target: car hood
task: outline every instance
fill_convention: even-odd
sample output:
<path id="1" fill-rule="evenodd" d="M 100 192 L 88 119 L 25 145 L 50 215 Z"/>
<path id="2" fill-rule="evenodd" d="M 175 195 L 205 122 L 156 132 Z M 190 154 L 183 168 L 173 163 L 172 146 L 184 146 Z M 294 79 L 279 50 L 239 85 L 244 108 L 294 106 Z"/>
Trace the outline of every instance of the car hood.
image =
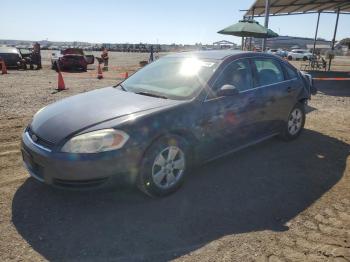
<path id="1" fill-rule="evenodd" d="M 52 104 L 38 111 L 33 118 L 30 128 L 37 136 L 47 141 L 55 144 L 59 142 L 63 139 L 71 135 L 82 131 L 86 129 L 104 122 L 131 114 L 154 109 L 175 105 L 181 103 L 181 101 L 172 100 L 139 95 L 134 93 L 122 91 L 116 88 L 111 87 L 107 87 L 67 98 Z"/>

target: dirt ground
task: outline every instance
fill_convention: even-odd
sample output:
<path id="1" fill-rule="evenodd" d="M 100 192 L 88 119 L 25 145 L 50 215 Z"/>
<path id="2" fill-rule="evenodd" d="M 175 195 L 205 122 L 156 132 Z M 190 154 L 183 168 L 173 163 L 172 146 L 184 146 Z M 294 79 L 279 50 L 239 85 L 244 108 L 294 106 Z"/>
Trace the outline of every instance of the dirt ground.
<path id="1" fill-rule="evenodd" d="M 338 56 L 333 60 L 332 61 L 331 65 L 331 69 L 332 71 L 343 72 L 349 72 L 350 64 L 350 58 L 347 56 Z M 289 61 L 297 68 L 303 70 L 305 70 L 305 65 L 306 65 L 310 62 L 308 61 L 297 60 L 299 61 L 292 60 L 294 61 Z M 327 63 L 329 62 L 327 58 Z"/>
<path id="2" fill-rule="evenodd" d="M 56 93 L 57 74 L 49 68 L 49 52 L 43 53 L 44 69 L 39 71 L 9 71 L 9 75 L 0 75 L 0 261 L 165 261 L 174 259 L 180 261 L 350 261 L 350 81 L 322 81 L 316 83 L 320 91 L 309 103 L 305 132 L 296 141 L 285 143 L 276 138 L 199 167 L 192 172 L 185 184 L 177 193 L 162 199 L 151 199 L 133 189 L 119 188 L 102 191 L 90 191 L 76 192 L 53 189 L 39 183 L 30 178 L 22 166 L 19 144 L 21 133 L 35 112 L 43 106 L 68 96 L 117 83 L 126 71 L 130 73 L 137 69 L 138 61 L 147 60 L 147 54 L 121 53 L 111 53 L 110 70 L 101 81 L 96 78 L 96 69 L 91 69 L 84 73 L 63 73 L 68 91 Z"/>

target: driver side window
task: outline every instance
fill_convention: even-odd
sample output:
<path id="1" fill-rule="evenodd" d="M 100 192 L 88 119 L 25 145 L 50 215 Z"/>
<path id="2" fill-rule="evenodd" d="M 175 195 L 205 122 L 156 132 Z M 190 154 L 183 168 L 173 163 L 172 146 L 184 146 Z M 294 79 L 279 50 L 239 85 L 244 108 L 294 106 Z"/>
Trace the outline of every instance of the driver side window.
<path id="1" fill-rule="evenodd" d="M 222 72 L 215 83 L 214 90 L 215 91 L 219 90 L 222 86 L 227 85 L 232 85 L 238 88 L 239 91 L 244 91 L 253 88 L 253 80 L 250 65 L 248 60 L 246 59 L 240 59 L 230 63 Z"/>

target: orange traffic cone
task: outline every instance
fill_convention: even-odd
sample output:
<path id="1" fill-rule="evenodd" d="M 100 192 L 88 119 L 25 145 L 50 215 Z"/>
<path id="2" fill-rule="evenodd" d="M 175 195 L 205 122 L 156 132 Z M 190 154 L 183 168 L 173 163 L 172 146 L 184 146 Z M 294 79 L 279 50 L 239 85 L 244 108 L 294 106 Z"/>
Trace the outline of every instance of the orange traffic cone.
<path id="1" fill-rule="evenodd" d="M 7 70 L 6 65 L 4 60 L 2 60 L 0 61 L 2 70 L 2 74 L 7 74 Z"/>
<path id="2" fill-rule="evenodd" d="M 126 72 L 125 75 L 125 79 L 129 78 L 128 77 L 128 72 Z"/>
<path id="3" fill-rule="evenodd" d="M 98 70 L 97 79 L 102 79 L 103 77 L 103 75 L 100 64 L 98 64 Z"/>
<path id="4" fill-rule="evenodd" d="M 66 90 L 66 89 L 63 77 L 61 71 L 58 71 L 58 86 L 57 90 L 60 91 Z"/>

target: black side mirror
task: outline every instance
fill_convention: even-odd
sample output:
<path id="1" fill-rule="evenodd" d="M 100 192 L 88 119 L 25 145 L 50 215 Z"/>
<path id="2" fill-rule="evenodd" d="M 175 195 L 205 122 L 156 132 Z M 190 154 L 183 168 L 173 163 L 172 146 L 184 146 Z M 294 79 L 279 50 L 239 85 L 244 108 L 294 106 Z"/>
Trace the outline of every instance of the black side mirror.
<path id="1" fill-rule="evenodd" d="M 224 85 L 218 90 L 217 95 L 220 96 L 231 96 L 239 94 L 239 91 L 237 87 L 233 85 L 225 84 L 227 85 Z"/>

